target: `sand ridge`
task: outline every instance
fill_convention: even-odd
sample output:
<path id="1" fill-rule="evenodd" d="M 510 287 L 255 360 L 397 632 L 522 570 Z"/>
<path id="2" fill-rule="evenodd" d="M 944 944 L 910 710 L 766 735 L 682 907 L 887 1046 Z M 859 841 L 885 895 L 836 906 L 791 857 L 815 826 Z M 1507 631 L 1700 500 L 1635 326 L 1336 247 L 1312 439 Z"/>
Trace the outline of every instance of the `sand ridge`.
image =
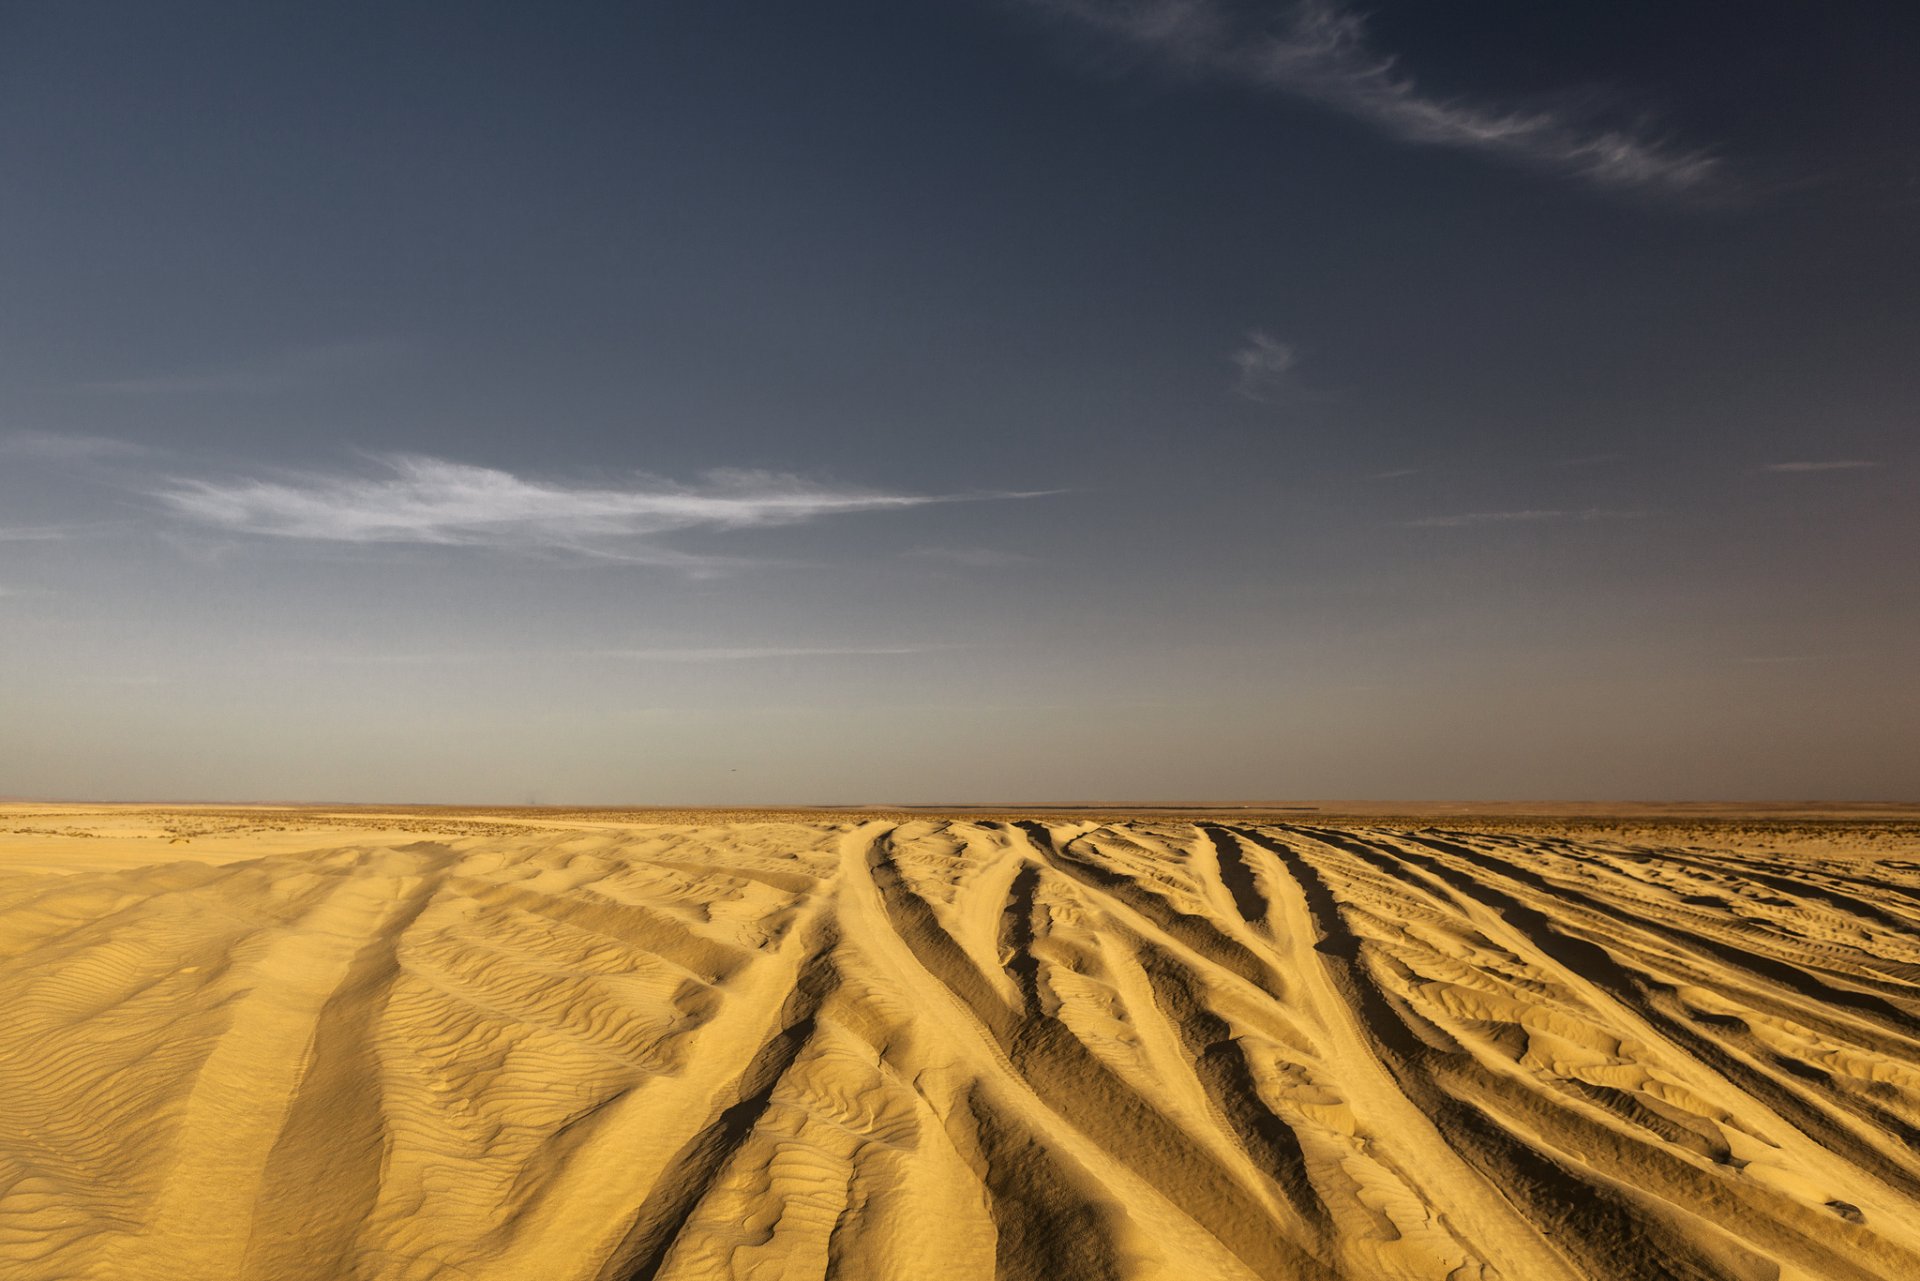
<path id="1" fill-rule="evenodd" d="M 298 825 L 225 810 L 188 840 L 87 860 L 95 840 L 142 840 L 127 815 L 68 815 L 69 826 L 123 824 L 99 838 L 31 832 L 26 856 L 0 860 L 0 1273 L 25 1278 L 593 1279 L 680 1278 L 1901 1278 L 1920 1272 L 1920 857 L 1898 843 L 1833 857 L 1777 848 L 1663 847 L 1491 823 L 1419 828 L 1354 822 L 893 816 L 653 823 L 600 816 L 352 815 Z"/>

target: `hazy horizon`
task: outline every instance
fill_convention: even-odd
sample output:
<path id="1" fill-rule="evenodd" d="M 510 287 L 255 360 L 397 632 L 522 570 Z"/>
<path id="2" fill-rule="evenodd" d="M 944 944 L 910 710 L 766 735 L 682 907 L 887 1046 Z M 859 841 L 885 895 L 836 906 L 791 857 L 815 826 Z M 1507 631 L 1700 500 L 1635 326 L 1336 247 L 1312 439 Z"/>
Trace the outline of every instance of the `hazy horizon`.
<path id="1" fill-rule="evenodd" d="M 0 254 L 0 796 L 108 800 L 747 805 L 1358 798 L 1920 801 L 1919 251 L 1920 99 L 1906 64 L 1920 14 L 1762 4 L 1724 15 L 1474 6 L 955 0 L 924 6 L 335 6 L 292 12 L 238 4 L 21 6 L 9 15 L 0 81 Z"/>

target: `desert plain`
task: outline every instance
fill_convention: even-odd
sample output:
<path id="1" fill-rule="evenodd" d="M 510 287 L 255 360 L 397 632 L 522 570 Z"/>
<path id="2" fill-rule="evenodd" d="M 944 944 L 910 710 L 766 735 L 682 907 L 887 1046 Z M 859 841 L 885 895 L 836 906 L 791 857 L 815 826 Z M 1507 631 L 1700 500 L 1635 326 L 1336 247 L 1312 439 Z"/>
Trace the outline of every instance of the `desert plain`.
<path id="1" fill-rule="evenodd" d="M 1456 806 L 981 811 L 713 812 L 33 805 L 0 805 L 0 1275 L 16 1281 L 636 1281 L 640 1278 L 1507 1278 L 1920 1278 L 1920 814 L 1912 810 Z"/>

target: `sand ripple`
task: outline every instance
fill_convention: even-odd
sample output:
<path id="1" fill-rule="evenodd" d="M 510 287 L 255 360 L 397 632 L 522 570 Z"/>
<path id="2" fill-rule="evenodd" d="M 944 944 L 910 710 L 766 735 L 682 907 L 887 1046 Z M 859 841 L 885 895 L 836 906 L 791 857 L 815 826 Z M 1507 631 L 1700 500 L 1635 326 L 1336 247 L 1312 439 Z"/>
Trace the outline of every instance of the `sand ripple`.
<path id="1" fill-rule="evenodd" d="M 29 1280 L 756 1278 L 1908 1278 L 1920 1276 L 1920 865 L 1900 860 L 1638 848 L 1527 835 L 1334 827 L 923 821 L 539 829 L 202 863 L 0 878 L 0 1276 Z"/>

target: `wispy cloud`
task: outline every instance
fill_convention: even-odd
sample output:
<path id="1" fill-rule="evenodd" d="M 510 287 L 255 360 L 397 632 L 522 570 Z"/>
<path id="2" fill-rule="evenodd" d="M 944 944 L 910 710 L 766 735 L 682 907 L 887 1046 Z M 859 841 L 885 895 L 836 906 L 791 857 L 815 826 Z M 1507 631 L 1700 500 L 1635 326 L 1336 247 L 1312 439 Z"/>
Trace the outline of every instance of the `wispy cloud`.
<path id="1" fill-rule="evenodd" d="M 507 471 L 418 456 L 389 456 L 375 459 L 379 471 L 372 475 L 303 473 L 276 479 L 178 479 L 163 485 L 152 495 L 177 515 L 231 533 L 332 543 L 467 546 L 526 551 L 556 551 L 697 570 L 716 568 L 721 558 L 675 550 L 660 540 L 675 533 L 791 526 L 835 515 L 916 508 L 938 503 L 1042 496 L 1032 491 L 947 495 L 893 493 L 821 484 L 790 475 L 749 471 L 717 471 L 692 486 L 640 474 L 623 486 L 578 486 L 521 477 Z"/>
<path id="2" fill-rule="evenodd" d="M 1595 127 L 1556 111 L 1508 109 L 1431 96 L 1398 67 L 1396 59 L 1371 47 L 1364 18 L 1333 0 L 1298 0 L 1271 20 L 1222 0 L 1027 0 L 1030 4 L 1070 19 L 1186 75 L 1246 85 L 1311 101 L 1361 120 L 1405 143 L 1473 151 L 1568 174 L 1599 187 L 1680 195 L 1703 192 L 1717 179 L 1721 166 L 1715 157 L 1633 131 Z"/>
<path id="3" fill-rule="evenodd" d="M 1804 473 L 1871 469 L 1880 465 L 1875 461 L 1848 459 L 1839 460 L 1791 461 L 1764 465 L 1761 470 L 1772 473 Z"/>
<path id="4" fill-rule="evenodd" d="M 80 434 L 20 431 L 0 434 L 0 456 L 56 463 L 85 463 L 99 460 L 138 457 L 148 452 L 144 446 L 118 439 Z"/>
<path id="5" fill-rule="evenodd" d="M 1568 521 L 1585 522 L 1618 519 L 1636 519 L 1645 515 L 1641 512 L 1600 509 L 1567 510 L 1557 509 L 1524 509 L 1519 510 L 1479 512 L 1426 517 L 1402 522 L 1407 526 L 1421 528 L 1454 528 L 1498 524 Z"/>
<path id="6" fill-rule="evenodd" d="M 1237 372 L 1235 391 L 1247 399 L 1264 402 L 1275 398 L 1287 385 L 1298 360 L 1296 349 L 1263 330 L 1256 329 L 1248 332 L 1243 345 L 1231 354 L 1230 360 Z"/>
<path id="7" fill-rule="evenodd" d="M 1379 480 L 1399 479 L 1418 474 L 1420 469 L 1414 468 L 1397 468 L 1371 474 L 1370 479 Z"/>

